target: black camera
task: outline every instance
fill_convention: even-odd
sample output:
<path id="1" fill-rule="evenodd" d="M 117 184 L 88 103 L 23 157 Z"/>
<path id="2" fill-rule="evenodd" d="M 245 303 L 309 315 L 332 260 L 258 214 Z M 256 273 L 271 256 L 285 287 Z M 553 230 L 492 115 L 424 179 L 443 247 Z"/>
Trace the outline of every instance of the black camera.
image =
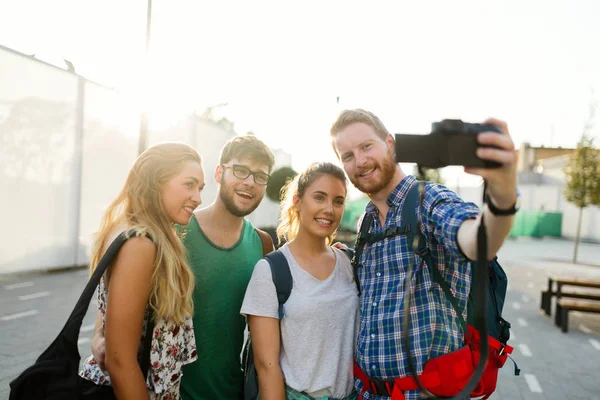
<path id="1" fill-rule="evenodd" d="M 499 128 L 490 124 L 483 124 L 467 123 L 460 120 L 446 119 L 432 124 L 432 131 L 429 135 L 395 134 L 395 142 L 396 162 L 402 162 L 406 163 L 413 162 L 424 168 L 439 168 L 452 165 L 458 165 L 467 167 L 494 168 L 502 167 L 500 163 L 480 159 L 476 155 L 476 150 L 480 147 L 494 147 L 492 146 L 483 146 L 477 143 L 477 133 L 491 131 L 503 134 Z"/>

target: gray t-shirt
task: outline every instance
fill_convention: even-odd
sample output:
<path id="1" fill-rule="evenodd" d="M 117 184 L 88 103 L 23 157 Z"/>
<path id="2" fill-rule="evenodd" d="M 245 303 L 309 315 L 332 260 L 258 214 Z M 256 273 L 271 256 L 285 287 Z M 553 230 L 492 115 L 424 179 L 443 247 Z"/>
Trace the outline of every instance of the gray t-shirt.
<path id="1" fill-rule="evenodd" d="M 286 384 L 296 390 L 307 393 L 314 397 L 329 396 L 340 398 L 350 395 L 353 389 L 353 363 L 359 316 L 359 299 L 349 258 L 340 250 L 332 248 L 337 258 L 334 272 L 326 279 L 321 281 L 300 267 L 293 257 L 287 245 L 280 248 L 289 263 L 293 281 L 293 288 L 290 296 L 284 306 L 285 315 L 281 321 L 281 340 L 280 363 Z M 241 310 L 241 314 L 278 318 L 278 301 L 268 262 L 263 259 L 257 263 L 247 289 Z"/>

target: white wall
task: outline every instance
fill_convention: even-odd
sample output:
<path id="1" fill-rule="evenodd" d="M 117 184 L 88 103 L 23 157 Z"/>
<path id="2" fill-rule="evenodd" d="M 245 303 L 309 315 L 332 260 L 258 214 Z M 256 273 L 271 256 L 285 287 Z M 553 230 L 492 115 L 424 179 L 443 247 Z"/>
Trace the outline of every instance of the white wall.
<path id="1" fill-rule="evenodd" d="M 127 98 L 117 92 L 85 80 L 73 74 L 0 47 L 0 222 L 0 274 L 32 270 L 42 270 L 86 264 L 89 260 L 93 234 L 98 228 L 105 209 L 123 187 L 127 175 L 137 156 L 140 116 Z M 179 141 L 195 146 L 203 157 L 207 186 L 203 196 L 205 205 L 214 199 L 216 190 L 213 173 L 218 161 L 221 148 L 235 133 L 210 120 L 184 116 L 167 125 L 154 120 L 149 116 L 149 145 L 166 141 Z"/>
<path id="2" fill-rule="evenodd" d="M 83 141 L 81 183 L 79 238 L 77 265 L 85 265 L 89 260 L 93 236 L 99 227 L 102 216 L 106 208 L 122 189 L 129 171 L 137 156 L 138 150 L 139 128 L 139 115 L 133 110 L 129 109 L 127 101 L 116 92 L 92 83 L 86 83 L 85 87 Z"/>
<path id="3" fill-rule="evenodd" d="M 77 257 L 76 235 L 78 228 L 76 217 L 78 206 L 78 192 L 72 181 L 77 178 L 74 172 L 76 145 L 75 137 L 77 80 L 73 75 L 11 52 L 0 50 L 0 159 L 0 220 L 2 224 L 0 231 L 0 273 L 62 265 L 74 265 Z"/>
<path id="4" fill-rule="evenodd" d="M 587 240 L 600 242 L 600 207 L 596 206 L 584 208 L 582 216 L 581 229 L 580 233 L 583 240 Z M 562 221 L 562 236 L 569 238 L 574 238 L 576 235 L 577 223 L 579 216 L 579 209 L 574 204 L 565 202 L 565 204 L 562 210 L 563 214 Z M 600 254 L 598 256 L 600 259 Z"/>

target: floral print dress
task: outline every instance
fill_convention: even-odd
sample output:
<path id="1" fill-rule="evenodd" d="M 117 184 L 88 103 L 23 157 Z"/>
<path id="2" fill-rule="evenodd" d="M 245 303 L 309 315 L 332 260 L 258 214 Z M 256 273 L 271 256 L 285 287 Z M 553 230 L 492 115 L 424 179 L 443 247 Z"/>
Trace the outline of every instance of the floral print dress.
<path id="1" fill-rule="evenodd" d="M 153 332 L 152 344 L 150 354 L 150 365 L 146 382 L 151 400 L 180 400 L 179 388 L 182 374 L 182 366 L 195 361 L 197 357 L 195 340 L 192 319 L 188 318 L 182 325 L 170 323 L 163 320 L 156 321 Z M 101 369 L 94 358 L 90 356 L 84 362 L 80 376 L 99 385 L 110 385 L 110 378 L 106 372 Z M 104 324 L 107 296 L 107 291 L 104 278 L 101 279 L 98 292 L 98 305 Z M 138 359 L 142 356 L 144 339 L 150 311 L 148 306 L 145 315 L 138 354 Z"/>

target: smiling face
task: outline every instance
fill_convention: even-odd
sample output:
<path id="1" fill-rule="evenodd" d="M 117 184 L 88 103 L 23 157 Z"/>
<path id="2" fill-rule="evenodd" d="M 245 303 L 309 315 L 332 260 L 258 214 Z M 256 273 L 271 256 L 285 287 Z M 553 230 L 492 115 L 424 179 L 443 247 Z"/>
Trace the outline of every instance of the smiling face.
<path id="1" fill-rule="evenodd" d="M 266 186 L 255 183 L 255 176 L 251 173 L 244 179 L 237 178 L 233 171 L 234 165 L 244 167 L 254 173 L 269 174 L 269 167 L 266 163 L 252 160 L 248 158 L 240 159 L 235 158 L 224 164 L 217 167 L 215 178 L 219 186 L 219 198 L 229 212 L 238 217 L 243 217 L 249 215 L 258 207 L 264 196 L 266 188 Z M 256 179 L 261 183 L 260 179 Z"/>
<path id="2" fill-rule="evenodd" d="M 332 236 L 337 229 L 341 221 L 343 215 L 346 193 L 346 188 L 345 183 L 338 178 L 324 173 L 306 188 L 302 197 L 294 196 L 294 206 L 298 212 L 299 224 L 298 234 L 303 231 L 307 234 L 325 239 Z"/>
<path id="3" fill-rule="evenodd" d="M 202 167 L 198 162 L 188 161 L 184 166 L 180 172 L 161 185 L 161 199 L 164 210 L 171 222 L 186 226 L 188 224 L 194 210 L 202 203 L 201 196 L 201 192 L 204 187 L 204 175 Z"/>
<path id="4" fill-rule="evenodd" d="M 356 188 L 365 193 L 373 195 L 387 188 L 392 180 L 398 166 L 394 161 L 394 141 L 390 134 L 383 140 L 372 127 L 364 123 L 354 123 L 339 131 L 335 136 L 333 142 L 336 151 L 350 180 Z"/>

